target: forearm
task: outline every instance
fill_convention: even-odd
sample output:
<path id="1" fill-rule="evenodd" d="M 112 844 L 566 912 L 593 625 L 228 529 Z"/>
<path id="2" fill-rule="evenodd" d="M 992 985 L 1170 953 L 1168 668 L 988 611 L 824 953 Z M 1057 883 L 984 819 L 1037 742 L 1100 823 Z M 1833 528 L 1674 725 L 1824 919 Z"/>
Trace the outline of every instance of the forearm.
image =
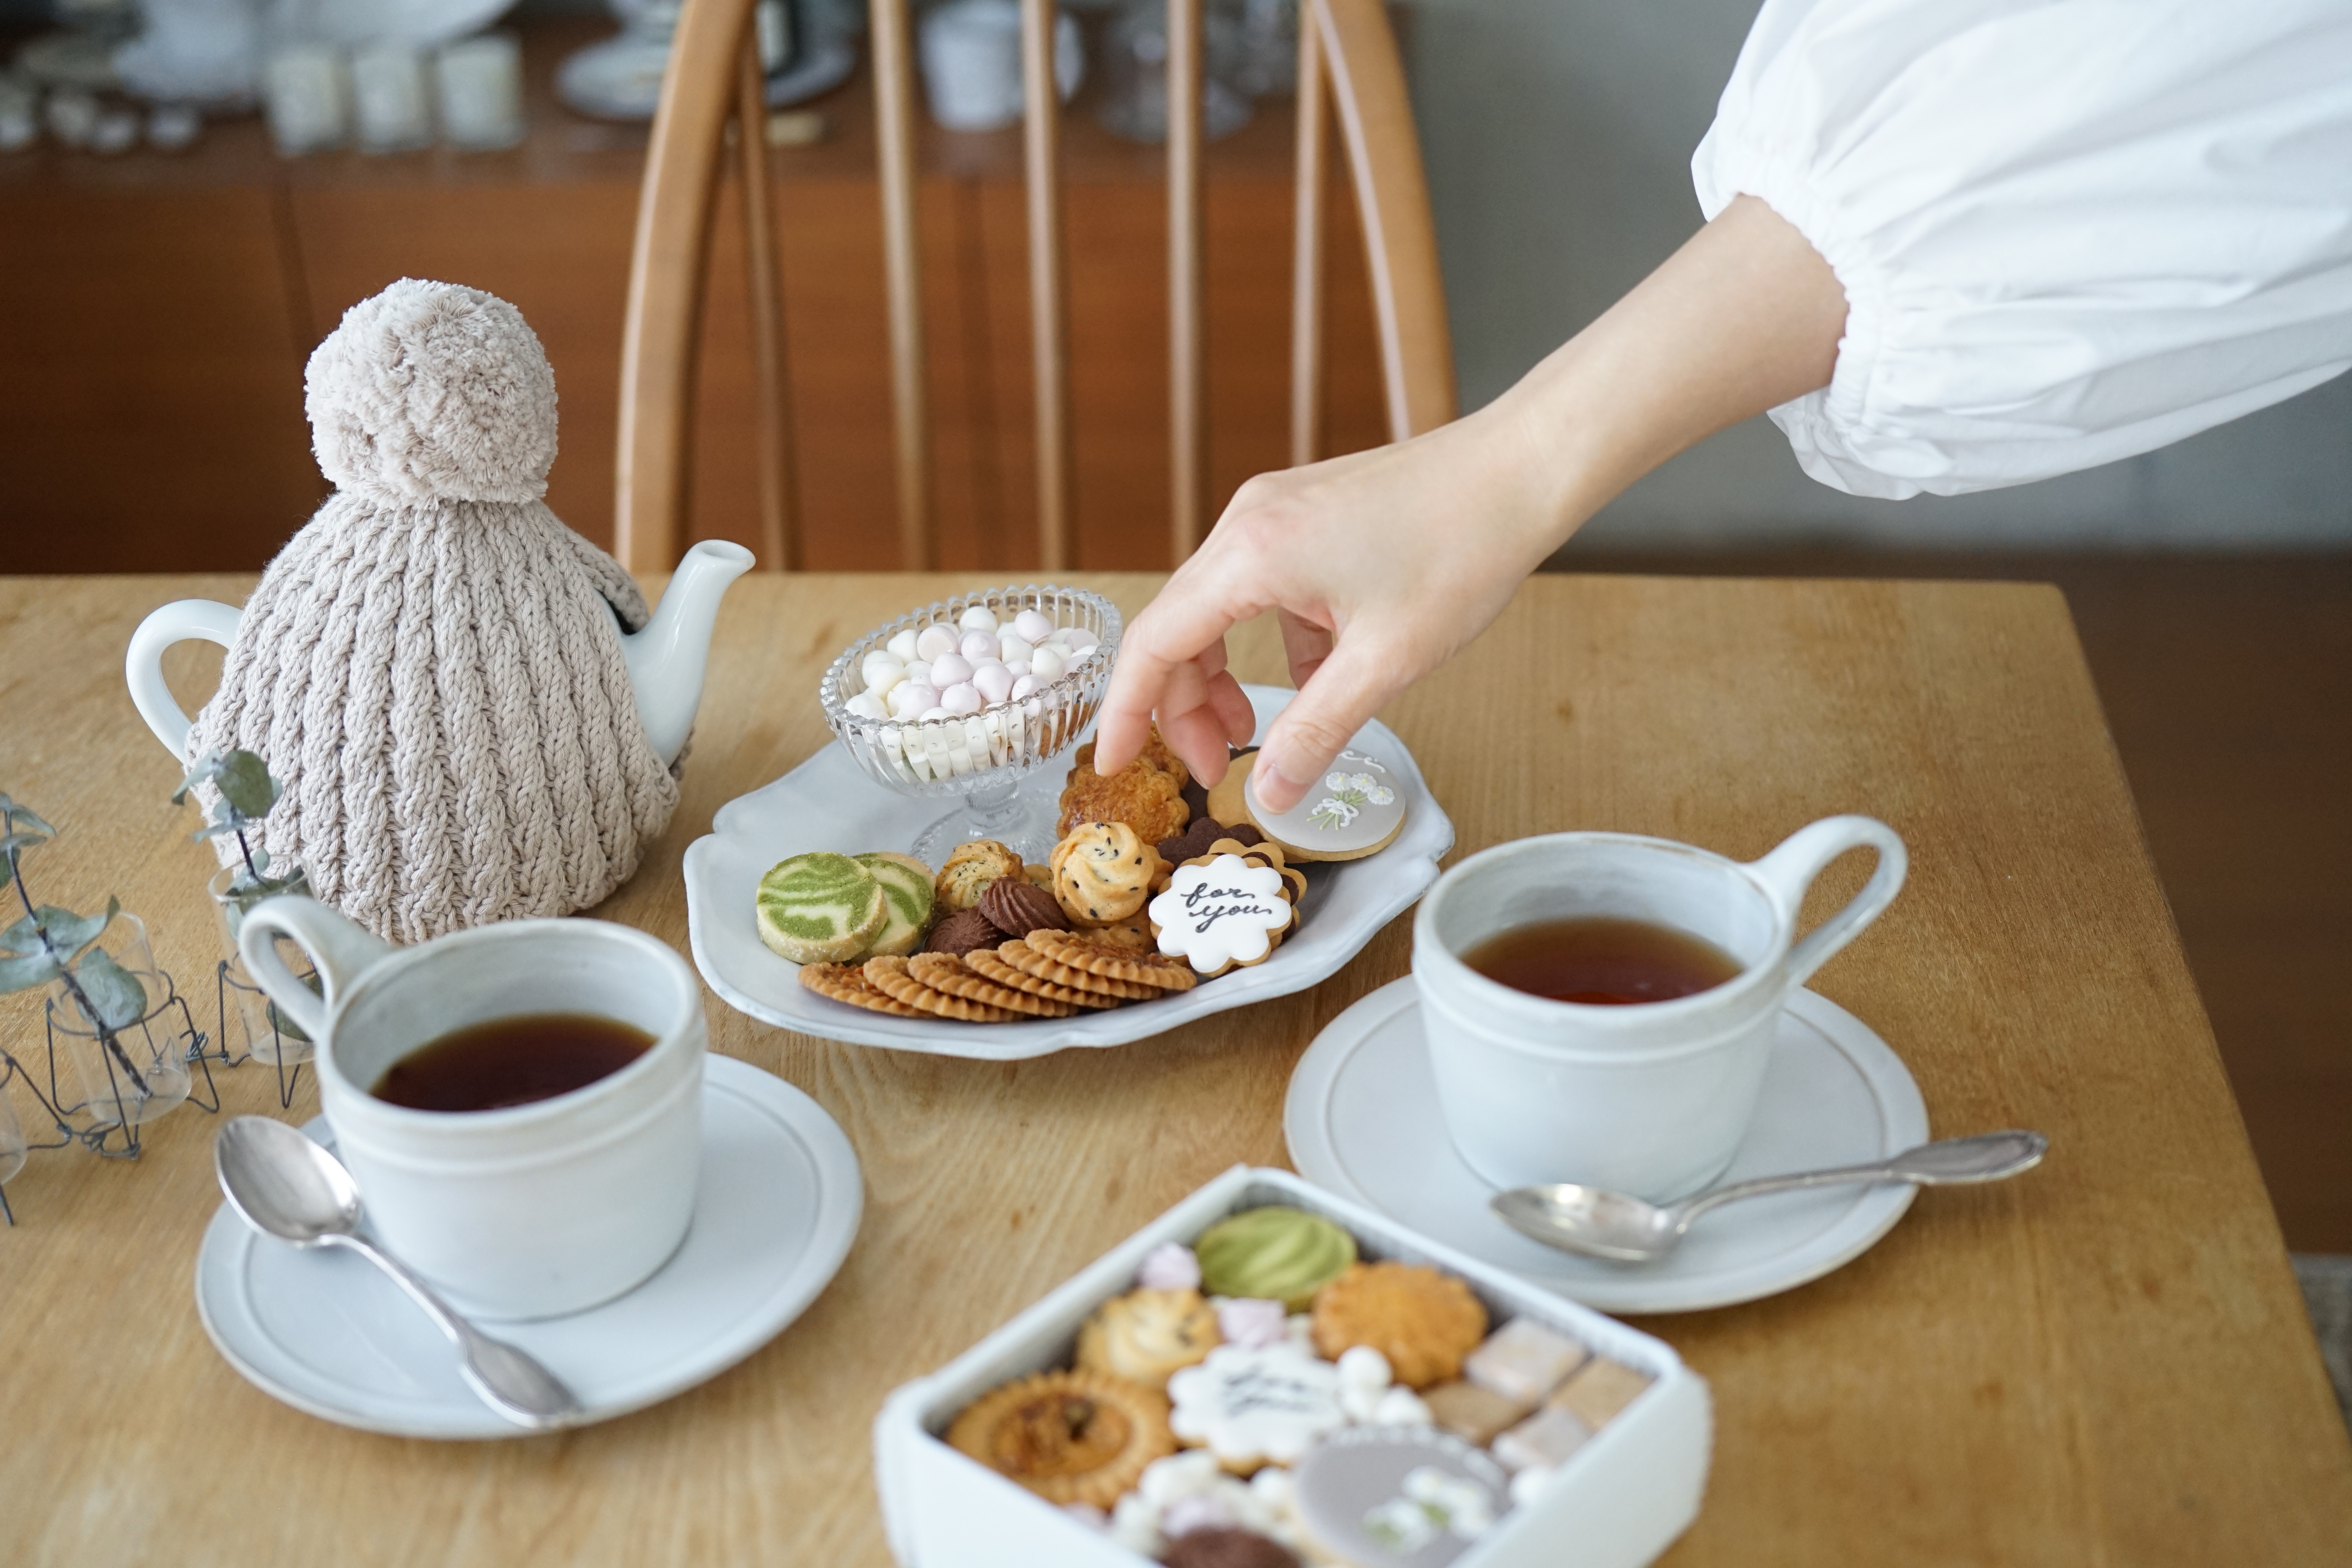
<path id="1" fill-rule="evenodd" d="M 1491 424 L 1488 440 L 1498 458 L 1525 464 L 1550 525 L 1548 554 L 1609 500 L 1647 471 L 1712 433 L 1829 383 L 1843 328 L 1847 303 L 1832 271 L 1799 232 L 1760 201 L 1742 195 L 1622 300 L 1475 417 Z"/>

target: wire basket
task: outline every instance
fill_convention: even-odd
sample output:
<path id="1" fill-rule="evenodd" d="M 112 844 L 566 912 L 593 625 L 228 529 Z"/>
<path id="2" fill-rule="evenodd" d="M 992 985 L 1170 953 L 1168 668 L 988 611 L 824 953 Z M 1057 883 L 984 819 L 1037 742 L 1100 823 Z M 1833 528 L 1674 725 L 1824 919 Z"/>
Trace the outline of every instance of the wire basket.
<path id="1" fill-rule="evenodd" d="M 863 773 L 898 794 L 918 797 L 961 798 L 961 807 L 919 833 L 910 850 L 919 858 L 936 867 L 957 844 L 978 838 L 995 839 L 1030 860 L 1044 861 L 1055 840 L 1053 803 L 1024 795 L 1022 782 L 1066 752 L 1094 720 L 1108 681 L 1123 625 L 1118 609 L 1102 595 L 1073 587 L 1034 584 L 987 589 L 942 600 L 877 626 L 848 646 L 821 677 L 819 694 L 826 723 Z M 846 703 L 865 690 L 864 660 L 904 629 L 956 625 L 965 610 L 983 605 L 1007 624 L 1024 610 L 1036 610 L 1057 627 L 1082 628 L 1098 639 L 1094 648 L 1058 678 L 1024 697 L 985 706 L 975 713 L 925 720 L 915 718 L 872 719 L 848 710 Z"/>

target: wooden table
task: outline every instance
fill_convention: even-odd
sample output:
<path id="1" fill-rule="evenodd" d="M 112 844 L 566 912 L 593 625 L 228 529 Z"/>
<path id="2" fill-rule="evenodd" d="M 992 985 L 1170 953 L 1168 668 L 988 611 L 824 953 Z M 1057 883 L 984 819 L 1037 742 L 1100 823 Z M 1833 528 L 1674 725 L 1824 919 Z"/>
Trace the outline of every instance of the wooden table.
<path id="1" fill-rule="evenodd" d="M 1387 713 L 1459 826 L 1458 854 L 1532 832 L 1585 826 L 1671 835 L 1747 858 L 1817 816 L 1865 810 L 1894 823 L 1913 847 L 1911 883 L 1887 917 L 1815 982 L 1904 1053 L 1941 1135 L 2018 1124 L 2053 1136 L 2047 1165 L 2012 1184 L 1929 1193 L 1874 1251 L 1816 1284 L 1744 1308 L 1643 1321 L 1714 1384 L 1720 1433 L 1706 1505 L 1670 1563 L 2339 1564 L 2352 1560 L 2352 1457 L 2062 601 L 2053 590 L 2009 586 L 1539 578 L 1482 641 Z M 946 1360 L 1203 1179 L 1235 1162 L 1284 1163 L 1278 1111 L 1290 1067 L 1326 1021 L 1408 965 L 1402 920 L 1324 987 L 1122 1048 L 992 1065 L 850 1047 L 771 1030 L 711 1002 L 714 1045 L 803 1086 L 842 1122 L 865 1163 L 865 1228 L 840 1277 L 795 1327 L 740 1367 L 655 1410 L 572 1435 L 473 1446 L 382 1439 L 303 1417 L 246 1385 L 207 1345 L 189 1297 L 198 1237 L 213 1206 L 209 1117 L 186 1110 L 155 1125 L 135 1166 L 48 1152 L 9 1185 L 22 1225 L 0 1235 L 0 1560 L 45 1564 L 863 1564 L 887 1561 L 868 1474 L 867 1425 L 888 1388 Z M 119 892 L 184 984 L 217 956 L 191 813 L 167 805 L 174 772 L 132 713 L 119 676 L 131 626 L 166 598 L 242 595 L 248 578 L 0 580 L 0 784 L 64 830 L 35 864 L 38 894 L 82 907 Z M 679 856 L 720 804 L 796 764 L 827 740 L 810 694 L 821 663 L 870 624 L 968 583 L 940 577 L 756 578 L 729 596 L 681 809 L 659 851 L 603 913 L 686 943 Z M 270 1075 L 249 1065 L 222 1077 L 228 1110 L 274 1109 Z M 1252 627 L 1235 661 L 1245 675 L 1279 679 L 1276 641 Z M 39 1037 L 34 1001 L 0 999 L 12 1049 Z M 201 696 L 213 650 L 188 648 L 183 693 Z M 1157 580 L 1097 579 L 1131 613 Z M 1864 868 L 1840 865 L 1819 895 L 1843 900 Z"/>

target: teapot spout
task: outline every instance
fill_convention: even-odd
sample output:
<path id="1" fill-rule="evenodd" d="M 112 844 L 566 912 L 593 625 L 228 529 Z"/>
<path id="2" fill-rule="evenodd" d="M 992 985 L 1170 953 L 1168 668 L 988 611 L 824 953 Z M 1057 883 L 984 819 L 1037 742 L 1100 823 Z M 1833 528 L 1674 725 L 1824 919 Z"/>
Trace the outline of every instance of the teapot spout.
<path id="1" fill-rule="evenodd" d="M 651 620 L 641 631 L 622 637 L 623 654 L 642 722 L 653 748 L 666 764 L 674 762 L 688 740 L 701 696 L 719 603 L 728 586 L 755 563 L 751 551 L 723 540 L 698 542 L 680 562 Z"/>

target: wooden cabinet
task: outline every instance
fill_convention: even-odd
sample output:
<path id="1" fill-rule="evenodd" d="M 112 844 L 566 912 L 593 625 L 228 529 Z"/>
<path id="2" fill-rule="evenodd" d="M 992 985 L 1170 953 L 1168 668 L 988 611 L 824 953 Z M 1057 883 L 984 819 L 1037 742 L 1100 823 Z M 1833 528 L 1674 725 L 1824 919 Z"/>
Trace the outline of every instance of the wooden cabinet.
<path id="1" fill-rule="evenodd" d="M 193 153 L 104 159 L 51 149 L 0 158 L 0 572 L 182 571 L 258 567 L 307 516 L 328 489 L 310 458 L 300 384 L 308 351 L 350 305 L 404 275 L 486 288 L 520 307 L 548 348 L 561 396 L 562 446 L 547 500 L 582 533 L 609 543 L 621 321 L 645 130 L 585 121 L 557 107 L 548 85 L 555 61 L 600 28 L 562 19 L 526 31 L 531 129 L 524 145 L 505 153 L 276 159 L 257 120 L 212 126 Z M 888 395 L 872 107 L 863 76 L 821 103 L 830 137 L 774 157 L 806 566 L 824 570 L 896 567 Z M 941 563 L 1018 569 L 1034 563 L 1034 467 L 1018 132 L 956 135 L 923 126 L 921 206 Z M 1165 565 L 1168 502 L 1165 198 L 1160 150 L 1118 143 L 1095 123 L 1082 97 L 1066 132 L 1077 563 L 1095 569 Z M 1210 455 L 1217 504 L 1247 476 L 1286 461 L 1292 122 L 1284 100 L 1208 153 Z M 705 317 L 692 530 L 756 543 L 751 384 L 740 242 L 722 214 Z M 1326 452 L 1376 445 L 1383 429 L 1361 246 L 1332 244 Z M 1338 237 L 1358 232 L 1343 186 L 1329 216 Z"/>

